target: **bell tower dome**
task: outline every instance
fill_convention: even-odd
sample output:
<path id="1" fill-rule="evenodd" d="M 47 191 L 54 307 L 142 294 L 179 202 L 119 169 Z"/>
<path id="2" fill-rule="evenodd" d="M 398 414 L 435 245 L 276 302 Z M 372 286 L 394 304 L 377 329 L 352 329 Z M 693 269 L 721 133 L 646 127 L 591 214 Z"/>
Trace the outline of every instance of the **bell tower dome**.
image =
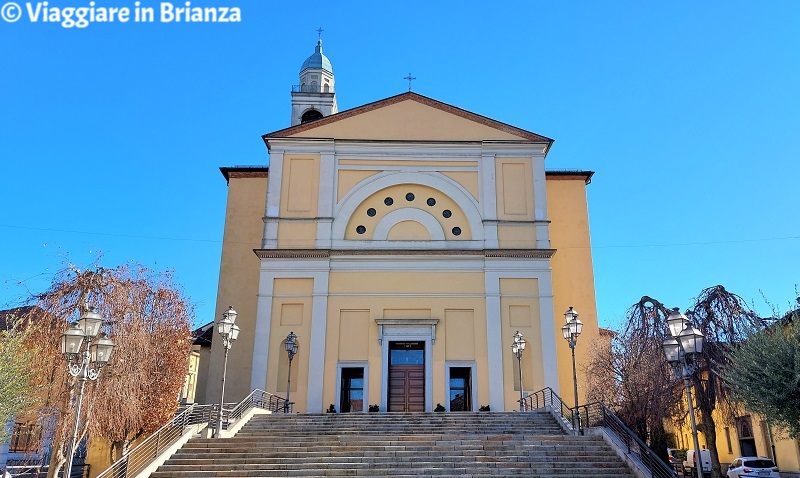
<path id="1" fill-rule="evenodd" d="M 332 66 L 329 60 L 322 52 L 322 42 L 320 38 L 315 48 L 315 52 L 305 60 L 300 69 L 300 84 L 292 86 L 292 111 L 291 126 L 315 120 L 338 112 L 335 94 L 334 85 L 335 81 Z"/>

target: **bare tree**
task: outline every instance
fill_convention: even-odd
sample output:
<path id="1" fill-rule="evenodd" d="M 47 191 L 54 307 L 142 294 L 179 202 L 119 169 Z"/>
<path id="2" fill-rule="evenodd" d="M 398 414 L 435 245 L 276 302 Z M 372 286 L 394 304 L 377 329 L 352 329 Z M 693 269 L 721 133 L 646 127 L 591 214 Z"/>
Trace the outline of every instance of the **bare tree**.
<path id="1" fill-rule="evenodd" d="M 65 455 L 74 419 L 74 379 L 66 373 L 58 342 L 60 333 L 80 315 L 80 303 L 89 302 L 107 321 L 103 326 L 112 336 L 116 346 L 110 362 L 102 371 L 98 381 L 87 383 L 84 393 L 84 408 L 80 421 L 79 437 L 84 437 L 88 431 L 91 437 L 104 438 L 112 442 L 112 461 L 120 456 L 132 441 L 160 426 L 174 413 L 187 370 L 193 309 L 168 273 L 157 273 L 142 266 L 123 266 L 112 269 L 97 268 L 85 271 L 68 268 L 58 272 L 49 290 L 35 297 L 35 305 L 26 318 L 39 325 L 31 339 L 42 345 L 36 369 L 40 383 L 47 383 L 40 412 L 43 421 L 53 420 L 53 451 L 47 478 L 55 477 L 67 459 Z"/>
<path id="2" fill-rule="evenodd" d="M 672 405 L 680 396 L 680 388 L 672 381 L 672 373 L 664 359 L 661 344 L 663 339 L 668 309 L 655 299 L 645 296 L 628 310 L 626 327 L 614 336 L 609 345 L 596 348 L 587 368 L 587 375 L 594 378 L 595 385 L 589 391 L 589 397 L 604 402 L 617 413 L 624 422 L 643 439 L 647 440 L 652 449 L 663 459 L 667 459 L 664 420 L 671 417 L 675 410 Z"/>
<path id="3" fill-rule="evenodd" d="M 705 337 L 705 345 L 698 361 L 698 370 L 691 379 L 694 386 L 697 408 L 699 412 L 698 425 L 704 434 L 710 452 L 712 463 L 712 478 L 719 478 L 723 476 L 719 460 L 716 443 L 717 428 L 713 414 L 716 409 L 725 421 L 733 421 L 740 405 L 731 395 L 720 374 L 721 370 L 730 363 L 734 346 L 743 342 L 751 330 L 762 330 L 767 323 L 755 313 L 740 296 L 727 291 L 723 286 L 718 285 L 703 290 L 686 314 Z"/>
<path id="4" fill-rule="evenodd" d="M 665 418 L 683 418 L 688 411 L 682 381 L 672 373 L 663 355 L 661 344 L 669 333 L 666 320 L 670 311 L 658 300 L 645 296 L 628 310 L 626 327 L 613 340 L 610 355 L 593 358 L 591 367 L 615 379 L 616 408 L 621 418 L 664 459 L 666 451 L 666 436 L 663 426 Z M 706 338 L 706 345 L 698 360 L 697 371 L 691 376 L 698 415 L 698 427 L 704 433 L 712 459 L 712 478 L 720 478 L 722 474 L 716 447 L 716 425 L 713 418 L 715 409 L 727 420 L 731 420 L 737 412 L 738 405 L 729 395 L 718 372 L 729 362 L 733 344 L 741 343 L 749 331 L 763 328 L 764 322 L 750 309 L 742 298 L 719 285 L 703 290 L 686 314 Z"/>

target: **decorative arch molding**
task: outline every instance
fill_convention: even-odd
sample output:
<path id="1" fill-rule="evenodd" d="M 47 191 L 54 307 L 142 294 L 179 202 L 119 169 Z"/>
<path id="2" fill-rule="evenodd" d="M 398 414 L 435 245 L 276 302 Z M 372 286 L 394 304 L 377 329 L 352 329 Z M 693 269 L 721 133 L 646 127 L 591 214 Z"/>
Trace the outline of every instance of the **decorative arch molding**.
<path id="1" fill-rule="evenodd" d="M 373 240 L 386 241 L 392 227 L 403 221 L 413 221 L 418 223 L 426 228 L 432 241 L 445 241 L 445 235 L 444 230 L 438 220 L 432 215 L 426 211 L 416 208 L 402 208 L 386 214 L 376 226 L 373 236 Z"/>
<path id="2" fill-rule="evenodd" d="M 367 177 L 351 190 L 339 205 L 337 213 L 332 225 L 332 240 L 344 240 L 346 229 L 351 217 L 361 203 L 374 194 L 386 188 L 400 184 L 417 184 L 427 186 L 437 190 L 448 196 L 461 208 L 467 219 L 472 235 L 472 241 L 480 241 L 484 239 L 483 225 L 479 205 L 472 195 L 452 179 L 439 173 L 431 172 L 396 172 Z"/>

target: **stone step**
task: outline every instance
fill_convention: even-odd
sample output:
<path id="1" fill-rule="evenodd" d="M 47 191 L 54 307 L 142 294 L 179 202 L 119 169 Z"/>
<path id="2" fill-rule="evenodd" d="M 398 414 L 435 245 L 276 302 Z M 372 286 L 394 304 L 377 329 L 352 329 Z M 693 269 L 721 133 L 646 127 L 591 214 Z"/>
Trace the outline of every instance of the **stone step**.
<path id="1" fill-rule="evenodd" d="M 254 417 L 232 439 L 191 439 L 151 476 L 157 478 L 256 477 L 372 476 L 377 477 L 475 477 L 522 476 L 548 478 L 633 478 L 630 471 L 603 440 L 597 437 L 567 435 L 550 414 L 544 413 L 418 413 L 263 415 Z"/>

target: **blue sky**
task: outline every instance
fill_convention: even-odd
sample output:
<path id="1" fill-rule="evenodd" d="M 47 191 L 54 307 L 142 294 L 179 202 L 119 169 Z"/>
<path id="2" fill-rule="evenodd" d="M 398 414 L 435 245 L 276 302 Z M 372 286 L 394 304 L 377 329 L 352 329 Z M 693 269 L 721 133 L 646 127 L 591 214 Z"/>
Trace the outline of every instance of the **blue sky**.
<path id="1" fill-rule="evenodd" d="M 102 252 L 104 266 L 135 260 L 158 269 L 171 269 L 196 305 L 200 324 L 213 319 L 227 189 L 218 166 L 265 164 L 269 159 L 260 135 L 289 125 L 291 85 L 297 83 L 300 64 L 312 53 L 321 24 L 325 51 L 333 63 L 340 111 L 406 91 L 405 75 L 415 75 L 415 92 L 556 139 L 545 165 L 550 169 L 577 168 L 597 171 L 588 191 L 600 325 L 617 325 L 628 307 L 646 293 L 672 306 L 687 307 L 702 288 L 721 284 L 768 312 L 760 293 L 785 310 L 800 280 L 800 226 L 797 187 L 800 153 L 800 2 L 625 2 L 278 2 L 235 0 L 192 1 L 193 6 L 240 7 L 241 24 L 114 23 L 67 29 L 56 23 L 0 22 L 0 159 L 3 175 L 3 204 L 0 215 L 0 305 L 11 305 L 24 294 L 43 290 L 65 261 L 87 266 Z M 50 7 L 86 7 L 89 0 L 49 0 Z M 97 6 L 133 6 L 134 0 L 94 0 Z M 158 1 L 141 0 L 143 6 L 159 7 Z"/>

